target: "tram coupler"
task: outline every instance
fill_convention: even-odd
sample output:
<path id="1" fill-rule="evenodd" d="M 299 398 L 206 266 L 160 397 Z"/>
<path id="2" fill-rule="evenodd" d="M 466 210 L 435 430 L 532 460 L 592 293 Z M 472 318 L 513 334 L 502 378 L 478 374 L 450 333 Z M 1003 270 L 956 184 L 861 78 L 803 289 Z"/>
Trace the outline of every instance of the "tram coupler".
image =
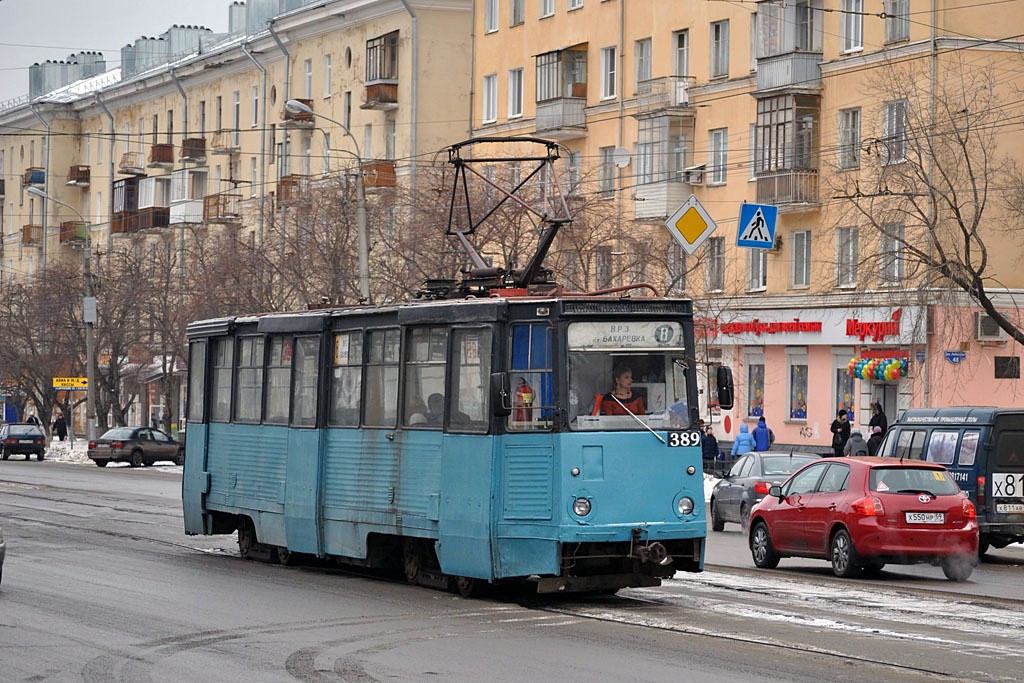
<path id="1" fill-rule="evenodd" d="M 643 541 L 644 529 L 637 527 L 632 529 L 631 538 L 632 550 L 631 554 L 638 558 L 644 564 L 654 564 L 660 566 L 669 566 L 673 564 L 673 558 L 668 552 L 664 545 L 657 541 L 644 543 Z"/>

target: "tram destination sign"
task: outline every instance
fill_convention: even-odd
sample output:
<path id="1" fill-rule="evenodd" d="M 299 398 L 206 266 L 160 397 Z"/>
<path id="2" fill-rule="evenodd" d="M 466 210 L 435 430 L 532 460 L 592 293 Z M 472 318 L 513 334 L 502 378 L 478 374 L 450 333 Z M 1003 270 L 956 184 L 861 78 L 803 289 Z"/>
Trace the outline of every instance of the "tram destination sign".
<path id="1" fill-rule="evenodd" d="M 577 322 L 568 327 L 568 341 L 570 349 L 650 349 L 679 348 L 683 347 L 682 326 L 679 322 L 663 321 L 606 321 L 602 322 Z"/>

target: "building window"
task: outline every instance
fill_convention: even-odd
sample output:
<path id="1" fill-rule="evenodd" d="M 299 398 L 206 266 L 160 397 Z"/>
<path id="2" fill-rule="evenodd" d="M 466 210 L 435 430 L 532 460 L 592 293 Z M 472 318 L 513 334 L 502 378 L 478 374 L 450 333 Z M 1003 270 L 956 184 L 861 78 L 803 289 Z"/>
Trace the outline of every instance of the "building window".
<path id="1" fill-rule="evenodd" d="M 395 157 L 396 135 L 396 120 L 392 118 L 385 119 L 385 159 L 394 161 Z"/>
<path id="2" fill-rule="evenodd" d="M 232 146 L 236 148 L 240 147 L 240 135 L 239 131 L 240 127 L 240 91 L 234 91 L 233 94 L 232 116 L 233 123 Z"/>
<path id="3" fill-rule="evenodd" d="M 613 157 L 614 147 L 610 146 L 599 148 L 599 191 L 603 197 L 609 198 L 614 190 L 615 176 Z"/>
<path id="4" fill-rule="evenodd" d="M 583 7 L 583 0 L 568 0 L 568 9 L 571 10 L 578 9 Z"/>
<path id="5" fill-rule="evenodd" d="M 257 158 L 253 156 L 250 160 L 250 196 L 254 198 L 257 194 L 258 183 L 257 174 Z"/>
<path id="6" fill-rule="evenodd" d="M 332 58 L 330 54 L 326 54 L 324 57 L 324 97 L 327 98 L 331 96 L 332 78 Z"/>
<path id="7" fill-rule="evenodd" d="M 792 256 L 793 262 L 792 282 L 794 287 L 810 287 L 811 255 L 811 231 L 798 231 L 791 233 Z"/>
<path id="8" fill-rule="evenodd" d="M 707 241 L 705 256 L 705 277 L 707 290 L 714 292 L 724 291 L 725 269 L 725 237 L 710 237 Z"/>
<path id="9" fill-rule="evenodd" d="M 366 82 L 368 83 L 384 80 L 398 80 L 398 45 L 399 31 L 394 31 L 385 35 L 366 41 Z"/>
<path id="10" fill-rule="evenodd" d="M 727 152 L 728 132 L 727 128 L 710 130 L 710 136 L 709 185 L 724 185 L 727 180 L 727 167 L 728 159 Z"/>
<path id="11" fill-rule="evenodd" d="M 1020 357 L 1014 356 L 995 356 L 994 361 L 995 379 L 1020 379 Z"/>
<path id="12" fill-rule="evenodd" d="M 766 289 L 767 279 L 767 250 L 763 249 L 748 249 L 748 291 L 762 291 Z"/>
<path id="13" fill-rule="evenodd" d="M 569 151 L 566 156 L 566 196 L 578 196 L 580 191 L 581 167 L 580 168 L 581 157 L 580 152 Z"/>
<path id="14" fill-rule="evenodd" d="M 842 287 L 851 287 L 857 285 L 859 250 L 858 242 L 859 238 L 859 231 L 857 227 L 840 227 L 838 231 L 836 247 L 837 251 L 837 286 Z"/>
<path id="15" fill-rule="evenodd" d="M 252 104 L 252 127 L 255 127 L 259 125 L 259 90 L 257 86 L 252 86 L 251 90 Z"/>
<path id="16" fill-rule="evenodd" d="M 787 357 L 789 366 L 788 381 L 789 395 L 788 418 L 792 420 L 807 420 L 808 363 L 806 350 L 795 351 L 787 349 Z"/>
<path id="17" fill-rule="evenodd" d="M 710 29 L 711 37 L 710 72 L 710 78 L 724 77 L 729 75 L 729 20 L 712 22 Z"/>
<path id="18" fill-rule="evenodd" d="M 667 258 L 667 280 L 665 290 L 667 295 L 681 295 L 685 293 L 686 288 L 687 256 L 681 245 L 672 240 L 668 245 Z"/>
<path id="19" fill-rule="evenodd" d="M 612 286 L 612 252 L 611 247 L 599 247 L 595 253 L 595 283 L 597 289 L 604 289 Z"/>
<path id="20" fill-rule="evenodd" d="M 312 59 L 308 59 L 304 61 L 304 85 L 303 92 L 306 99 L 312 98 Z"/>
<path id="21" fill-rule="evenodd" d="M 482 123 L 492 123 L 496 121 L 497 105 L 497 74 L 491 74 L 484 77 L 483 81 L 482 98 L 483 96 L 482 119 Z"/>
<path id="22" fill-rule="evenodd" d="M 883 136 L 881 154 L 883 164 L 892 164 L 905 162 L 907 152 L 907 100 L 885 102 L 884 109 Z"/>
<path id="23" fill-rule="evenodd" d="M 796 26 L 795 49 L 799 51 L 821 51 L 819 28 L 817 24 L 820 17 L 819 12 L 821 12 L 821 0 L 796 0 Z"/>
<path id="24" fill-rule="evenodd" d="M 636 41 L 634 45 L 634 58 L 635 64 L 636 92 L 640 91 L 641 84 L 651 79 L 651 38 L 647 38 Z"/>
<path id="25" fill-rule="evenodd" d="M 886 42 L 894 42 L 908 39 L 910 22 L 909 18 L 910 4 L 910 0 L 885 0 L 885 11 L 886 17 L 885 22 Z"/>
<path id="26" fill-rule="evenodd" d="M 860 143 L 861 135 L 861 112 L 859 108 L 840 110 L 840 132 L 839 166 L 843 169 L 855 168 L 859 166 Z"/>
<path id="27" fill-rule="evenodd" d="M 904 280 L 904 228 L 903 224 L 888 223 L 881 226 L 882 232 L 880 239 L 880 285 L 898 285 Z"/>
<path id="28" fill-rule="evenodd" d="M 498 28 L 499 0 L 485 0 L 485 14 L 484 12 L 485 29 L 485 33 L 496 32 Z"/>
<path id="29" fill-rule="evenodd" d="M 343 122 L 345 130 L 351 130 L 352 96 L 352 91 L 345 91 L 343 97 Z"/>
<path id="30" fill-rule="evenodd" d="M 638 184 L 649 184 L 655 182 L 654 169 L 654 154 L 655 146 L 652 141 L 641 138 L 636 147 L 636 163 L 635 182 Z M 641 125 L 646 122 L 641 121 Z"/>
<path id="31" fill-rule="evenodd" d="M 848 362 L 843 358 L 848 358 L 849 354 L 841 358 L 837 356 L 833 358 L 835 382 L 835 415 L 840 410 L 846 410 L 850 415 L 854 415 L 856 389 L 855 378 L 849 374 Z"/>
<path id="32" fill-rule="evenodd" d="M 523 24 L 525 20 L 525 0 L 511 0 L 510 5 L 511 12 L 510 25 L 513 26 L 517 26 Z"/>
<path id="33" fill-rule="evenodd" d="M 764 416 L 764 364 L 763 357 L 759 354 L 755 356 L 747 356 L 747 386 L 746 413 L 747 417 L 758 418 Z"/>
<path id="34" fill-rule="evenodd" d="M 617 72 L 617 47 L 612 47 L 602 48 L 600 52 L 601 58 L 601 99 L 615 98 L 617 92 L 616 76 Z"/>
<path id="35" fill-rule="evenodd" d="M 538 103 L 565 97 L 586 97 L 586 66 L 587 54 L 586 50 L 563 50 L 539 54 L 536 59 L 536 99 Z"/>
<path id="36" fill-rule="evenodd" d="M 748 129 L 749 147 L 748 152 L 750 161 L 749 166 L 749 180 L 755 180 L 757 171 L 762 168 L 761 153 L 761 149 L 757 142 L 757 128 L 756 124 L 750 124 Z"/>
<path id="37" fill-rule="evenodd" d="M 509 70 L 508 77 L 508 118 L 514 118 L 522 116 L 523 112 L 523 68 Z"/>
<path id="38" fill-rule="evenodd" d="M 541 0 L 540 5 L 540 14 L 541 18 L 552 16 L 554 14 L 555 6 L 555 0 Z"/>
<path id="39" fill-rule="evenodd" d="M 756 148 L 755 158 L 758 172 L 800 169 L 812 169 L 817 167 L 817 123 L 819 112 L 819 101 L 816 97 L 791 95 L 776 96 L 757 100 Z"/>
<path id="40" fill-rule="evenodd" d="M 758 50 L 758 12 L 753 12 L 750 16 L 750 64 L 749 68 L 751 72 L 756 72 L 757 68 Z"/>
<path id="41" fill-rule="evenodd" d="M 863 15 L 864 7 L 863 0 L 842 0 L 842 44 L 844 53 L 863 49 Z"/>

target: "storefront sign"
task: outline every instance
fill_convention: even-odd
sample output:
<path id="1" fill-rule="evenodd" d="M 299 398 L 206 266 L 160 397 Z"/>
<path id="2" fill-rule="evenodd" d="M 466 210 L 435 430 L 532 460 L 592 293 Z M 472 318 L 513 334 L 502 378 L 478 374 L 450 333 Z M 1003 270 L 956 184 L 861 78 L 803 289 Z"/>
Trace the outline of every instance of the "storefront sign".
<path id="1" fill-rule="evenodd" d="M 875 345 L 902 346 L 925 343 L 925 330 L 923 324 L 923 307 L 888 308 L 884 307 L 866 307 L 862 308 L 823 308 L 801 311 L 804 315 L 795 316 L 793 309 L 767 310 L 757 311 L 757 316 L 748 318 L 738 315 L 730 319 L 727 312 L 715 319 L 704 318 L 700 320 L 706 336 L 717 344 L 780 345 Z M 886 357 L 904 357 L 891 352 Z"/>

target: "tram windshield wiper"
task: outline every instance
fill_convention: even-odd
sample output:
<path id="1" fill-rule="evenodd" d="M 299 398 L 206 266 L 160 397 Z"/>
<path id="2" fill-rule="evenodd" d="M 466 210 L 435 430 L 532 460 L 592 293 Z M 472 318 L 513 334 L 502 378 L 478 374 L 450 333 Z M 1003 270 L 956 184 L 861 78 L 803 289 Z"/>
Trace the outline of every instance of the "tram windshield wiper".
<path id="1" fill-rule="evenodd" d="M 629 415 L 642 426 L 658 439 L 661 443 L 665 444 L 667 442 L 661 436 L 644 421 L 630 410 L 627 406 L 612 393 L 609 393 L 610 397 Z"/>

